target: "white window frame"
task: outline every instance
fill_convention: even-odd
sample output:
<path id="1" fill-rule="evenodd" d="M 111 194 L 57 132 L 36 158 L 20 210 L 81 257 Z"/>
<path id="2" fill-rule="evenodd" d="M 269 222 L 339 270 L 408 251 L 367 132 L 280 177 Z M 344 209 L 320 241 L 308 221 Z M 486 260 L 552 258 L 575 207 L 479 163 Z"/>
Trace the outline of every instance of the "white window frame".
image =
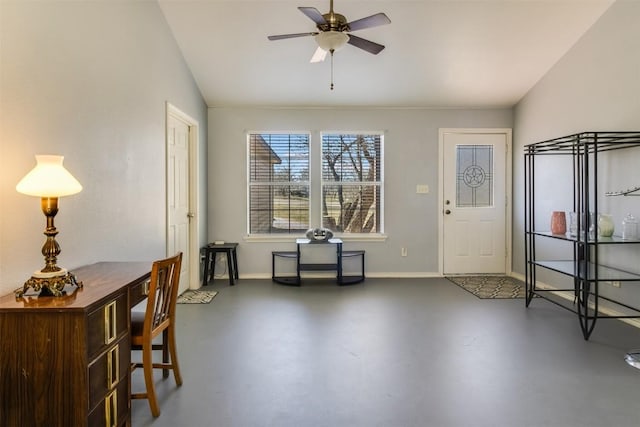
<path id="1" fill-rule="evenodd" d="M 319 166 L 320 172 L 319 176 L 320 180 L 320 192 L 317 205 L 318 212 L 316 218 L 318 218 L 318 223 L 322 224 L 323 220 L 322 216 L 323 214 L 322 209 L 325 185 L 362 186 L 377 186 L 379 189 L 379 205 L 377 206 L 379 223 L 378 230 L 367 233 L 337 232 L 336 235 L 342 238 L 357 239 L 361 239 L 365 240 L 382 238 L 386 237 L 384 234 L 384 181 L 385 133 L 382 131 L 346 131 L 324 131 L 320 132 L 320 143 Z M 370 181 L 351 181 L 341 184 L 334 181 L 325 181 L 322 172 L 324 141 L 325 135 L 374 135 L 380 137 L 379 162 L 379 173 L 378 180 L 374 182 Z M 314 163 L 314 158 L 310 160 Z"/>
<path id="2" fill-rule="evenodd" d="M 272 186 L 285 185 L 297 185 L 306 186 L 309 194 L 308 199 L 308 213 L 309 223 L 312 223 L 312 215 L 311 180 L 310 175 L 307 181 L 252 181 L 251 176 L 252 167 L 251 164 L 251 140 L 253 135 L 306 135 L 308 140 L 308 168 L 311 169 L 312 157 L 311 146 L 312 136 L 310 132 L 306 131 L 246 131 L 246 157 L 247 191 L 246 195 L 247 199 L 246 220 L 246 230 L 248 238 L 257 239 L 263 239 L 276 240 L 279 238 L 290 239 L 292 235 L 299 235 L 302 233 L 271 232 L 267 233 L 251 233 L 251 188 L 255 185 L 268 185 Z"/>

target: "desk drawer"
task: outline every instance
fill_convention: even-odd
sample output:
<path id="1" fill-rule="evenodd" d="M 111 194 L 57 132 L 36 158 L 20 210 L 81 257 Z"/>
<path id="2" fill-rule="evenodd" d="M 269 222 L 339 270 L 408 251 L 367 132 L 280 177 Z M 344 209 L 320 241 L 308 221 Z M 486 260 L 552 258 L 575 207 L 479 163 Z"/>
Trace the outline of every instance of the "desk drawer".
<path id="1" fill-rule="evenodd" d="M 113 345 L 104 353 L 99 356 L 89 367 L 89 408 L 93 408 L 98 403 L 107 395 L 118 386 L 119 382 L 126 380 L 130 369 L 130 358 L 131 354 L 129 336 L 125 336 Z"/>
<path id="2" fill-rule="evenodd" d="M 127 333 L 129 326 L 129 309 L 127 291 L 118 294 L 112 299 L 89 314 L 87 326 L 88 338 L 88 356 L 89 360 L 94 359 L 97 354 L 103 351 L 123 334 Z"/>
<path id="3" fill-rule="evenodd" d="M 129 420 L 130 416 L 129 382 L 126 380 L 122 380 L 113 391 L 106 395 L 90 413 L 88 419 L 88 426 L 93 427 L 111 427 L 128 425 L 127 421 Z"/>
<path id="4" fill-rule="evenodd" d="M 129 288 L 130 306 L 133 307 L 146 299 L 148 295 L 150 283 L 149 277 L 147 277 L 142 280 L 140 280 L 132 284 Z"/>

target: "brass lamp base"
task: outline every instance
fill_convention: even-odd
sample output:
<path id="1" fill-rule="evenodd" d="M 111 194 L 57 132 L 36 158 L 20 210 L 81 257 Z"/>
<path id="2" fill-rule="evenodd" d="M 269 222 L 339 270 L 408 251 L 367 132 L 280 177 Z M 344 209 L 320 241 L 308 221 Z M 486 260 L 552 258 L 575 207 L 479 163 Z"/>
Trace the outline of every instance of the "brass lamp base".
<path id="1" fill-rule="evenodd" d="M 59 297 L 65 295 L 64 289 L 66 285 L 72 285 L 82 289 L 84 283 L 77 281 L 77 280 L 74 274 L 70 273 L 65 269 L 61 269 L 60 271 L 49 273 L 35 272 L 33 276 L 25 282 L 23 288 L 16 289 L 14 293 L 16 298 L 21 298 L 26 292 L 31 287 L 35 292 L 40 291 L 39 296 L 54 296 Z"/>

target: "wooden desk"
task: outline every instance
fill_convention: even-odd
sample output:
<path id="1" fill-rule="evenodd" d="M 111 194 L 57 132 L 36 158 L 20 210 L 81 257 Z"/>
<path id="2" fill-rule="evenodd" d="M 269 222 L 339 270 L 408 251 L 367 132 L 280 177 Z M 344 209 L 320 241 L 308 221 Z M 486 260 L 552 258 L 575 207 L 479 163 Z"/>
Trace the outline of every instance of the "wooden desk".
<path id="1" fill-rule="evenodd" d="M 25 296 L 17 300 L 12 294 L 0 298 L 0 424 L 10 426 L 127 426 L 131 425 L 130 406 L 130 308 L 146 298 L 144 291 L 150 275 L 151 263 L 97 263 L 72 271 L 85 286 L 77 289 L 72 286 L 64 297 L 49 297 Z"/>

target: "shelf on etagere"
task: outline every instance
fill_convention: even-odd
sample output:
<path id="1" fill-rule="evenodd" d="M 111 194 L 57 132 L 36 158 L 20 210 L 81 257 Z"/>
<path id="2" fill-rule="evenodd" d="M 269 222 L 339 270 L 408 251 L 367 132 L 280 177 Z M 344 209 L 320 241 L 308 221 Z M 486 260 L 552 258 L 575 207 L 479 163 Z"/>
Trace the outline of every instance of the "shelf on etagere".
<path id="1" fill-rule="evenodd" d="M 532 261 L 532 264 L 563 274 L 576 277 L 582 280 L 592 281 L 596 281 L 596 270 L 597 272 L 597 281 L 640 281 L 640 274 L 630 272 L 607 266 L 571 260 L 562 260 L 544 261 Z"/>
<path id="2" fill-rule="evenodd" d="M 586 244 L 622 244 L 635 244 L 640 243 L 640 239 L 624 239 L 620 236 L 614 235 L 610 237 L 606 237 L 598 236 L 597 241 L 594 239 L 589 239 Z M 548 231 L 533 231 L 532 234 L 547 237 L 574 242 L 582 242 L 583 240 L 579 238 L 581 236 L 576 236 L 572 237 L 567 234 L 554 234 Z"/>

